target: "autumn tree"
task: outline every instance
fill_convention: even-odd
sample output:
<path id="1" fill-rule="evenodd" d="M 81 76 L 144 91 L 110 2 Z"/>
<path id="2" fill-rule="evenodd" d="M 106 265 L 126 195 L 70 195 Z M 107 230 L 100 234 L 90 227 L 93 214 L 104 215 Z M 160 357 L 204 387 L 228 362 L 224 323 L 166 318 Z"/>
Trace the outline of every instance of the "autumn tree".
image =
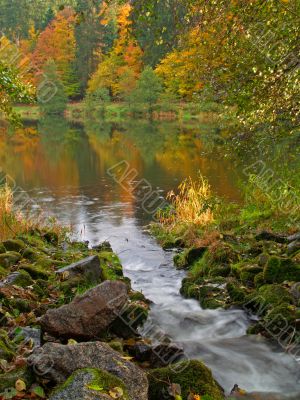
<path id="1" fill-rule="evenodd" d="M 124 99 L 135 86 L 134 80 L 135 82 L 138 78 L 142 68 L 142 52 L 136 41 L 132 36 L 131 31 L 131 22 L 129 18 L 131 7 L 128 3 L 120 7 L 117 14 L 118 34 L 118 38 L 115 40 L 113 48 L 109 54 L 105 56 L 103 60 L 99 65 L 96 71 L 91 78 L 89 82 L 89 91 L 97 90 L 98 88 L 105 87 L 109 89 L 115 98 Z M 128 84 L 126 88 L 124 86 Z"/>
<path id="2" fill-rule="evenodd" d="M 75 74 L 75 67 L 76 45 L 74 30 L 75 19 L 73 11 L 69 8 L 68 8 L 58 13 L 56 17 L 39 36 L 37 42 L 32 58 L 32 61 L 37 74 L 40 74 L 44 66 L 50 58 L 56 63 L 58 73 L 65 87 L 65 91 L 70 98 L 75 97 L 78 93 L 78 87 L 77 78 Z"/>

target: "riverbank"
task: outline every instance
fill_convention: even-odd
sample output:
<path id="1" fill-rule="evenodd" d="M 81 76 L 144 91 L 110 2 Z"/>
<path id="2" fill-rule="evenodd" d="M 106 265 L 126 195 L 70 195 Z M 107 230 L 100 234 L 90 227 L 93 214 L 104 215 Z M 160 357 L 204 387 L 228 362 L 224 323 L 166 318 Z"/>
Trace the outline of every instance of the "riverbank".
<path id="1" fill-rule="evenodd" d="M 167 108 L 163 107 L 158 107 L 157 111 L 153 112 L 152 119 L 158 121 L 179 121 L 183 123 L 195 123 L 216 120 L 217 116 L 218 106 L 216 105 L 203 104 L 199 105 L 194 103 L 182 103 L 169 104 Z M 130 117 L 131 113 L 129 106 L 125 103 L 112 102 L 107 104 L 100 110 L 98 108 L 88 111 L 86 109 L 85 103 L 83 102 L 69 103 L 65 112 L 65 118 L 72 122 L 79 122 L 83 123 L 87 119 L 99 118 L 99 115 L 106 119 L 104 120 L 118 122 Z M 19 105 L 14 107 L 14 112 L 15 110 L 23 121 L 37 121 L 41 119 L 42 115 L 37 105 Z"/>
<path id="2" fill-rule="evenodd" d="M 22 225 L 21 214 L 17 217 L 22 227 L 18 232 L 1 231 L 3 240 L 0 245 L 0 294 L 1 304 L 0 357 L 0 399 L 32 399 L 45 398 L 53 400 L 74 399 L 94 399 L 159 400 L 166 393 L 170 393 L 170 398 L 186 399 L 193 394 L 196 399 L 198 395 L 207 400 L 222 400 L 225 393 L 213 378 L 209 369 L 199 361 L 179 361 L 184 358 L 182 349 L 173 344 L 167 337 L 160 337 L 160 342 L 151 343 L 151 338 L 141 337 L 137 330 L 146 321 L 149 309 L 149 302 L 141 292 L 133 291 L 129 278 L 124 277 L 122 266 L 118 257 L 107 241 L 91 248 L 87 242 L 71 241 L 67 230 L 35 225 Z"/>
<path id="3" fill-rule="evenodd" d="M 152 225 L 152 231 L 164 248 L 178 248 L 174 260 L 176 267 L 187 271 L 187 275 L 182 282 L 181 293 L 184 297 L 196 299 L 203 309 L 231 309 L 236 306 L 255 318 L 248 329 L 248 334 L 260 334 L 272 340 L 296 359 L 298 359 L 300 330 L 300 240 L 298 210 L 299 210 L 298 197 L 293 193 L 287 194 L 286 203 L 290 209 L 288 214 L 279 199 L 267 199 L 266 193 L 261 199 L 259 188 L 253 189 L 253 196 L 240 206 L 227 204 L 213 197 L 207 182 L 202 177 L 198 183 L 187 181 L 179 187 L 178 194 L 170 194 L 170 206 L 165 210 L 160 211 L 158 216 L 159 222 Z"/>

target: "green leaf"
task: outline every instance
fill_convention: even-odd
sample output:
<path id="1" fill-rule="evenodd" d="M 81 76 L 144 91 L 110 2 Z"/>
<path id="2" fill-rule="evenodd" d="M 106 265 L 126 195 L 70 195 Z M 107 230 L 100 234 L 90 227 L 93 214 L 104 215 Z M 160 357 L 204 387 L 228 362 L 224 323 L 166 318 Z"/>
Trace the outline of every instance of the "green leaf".
<path id="1" fill-rule="evenodd" d="M 88 387 L 86 388 L 93 390 L 98 391 L 102 391 L 105 389 L 99 385 L 92 383 L 85 386 Z"/>
<path id="2" fill-rule="evenodd" d="M 45 395 L 44 389 L 42 387 L 38 386 L 37 386 L 33 388 L 32 393 L 33 393 L 38 396 L 42 398 L 43 398 L 47 397 Z"/>

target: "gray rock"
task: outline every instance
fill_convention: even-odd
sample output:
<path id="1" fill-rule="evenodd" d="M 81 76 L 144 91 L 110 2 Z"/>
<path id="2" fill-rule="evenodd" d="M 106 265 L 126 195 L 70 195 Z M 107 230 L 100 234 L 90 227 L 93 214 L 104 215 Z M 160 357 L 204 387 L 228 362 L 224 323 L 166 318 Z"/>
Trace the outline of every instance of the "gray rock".
<path id="1" fill-rule="evenodd" d="M 294 241 L 290 243 L 289 242 L 288 249 L 288 253 L 291 254 L 292 254 L 298 251 L 299 249 L 300 251 L 300 240 L 296 240 Z"/>
<path id="2" fill-rule="evenodd" d="M 30 341 L 32 341 L 34 349 L 40 347 L 41 347 L 41 330 L 36 328 L 26 327 L 20 329 L 22 330 L 16 335 L 15 339 L 16 341 L 20 338 L 21 339 L 22 338 L 25 343 L 28 343 Z"/>
<path id="3" fill-rule="evenodd" d="M 72 302 L 57 309 L 48 310 L 46 314 L 41 318 L 40 323 L 44 331 L 56 337 L 70 338 L 87 340 L 99 338 L 99 336 L 122 312 L 122 310 L 128 300 L 127 288 L 126 284 L 120 281 L 106 281 L 101 284 L 81 295 L 76 297 Z"/>
<path id="4" fill-rule="evenodd" d="M 293 242 L 297 240 L 300 240 L 300 232 L 297 233 L 292 235 L 291 235 L 287 237 L 288 242 Z"/>
<path id="5" fill-rule="evenodd" d="M 56 384 L 64 383 L 75 371 L 85 368 L 92 368 L 107 372 L 122 380 L 126 387 L 131 400 L 148 400 L 148 382 L 146 374 L 138 367 L 131 362 L 123 359 L 120 353 L 113 350 L 108 344 L 99 342 L 89 342 L 87 343 L 81 343 L 74 345 L 63 345 L 55 343 L 47 343 L 42 348 L 35 350 L 28 360 L 29 365 L 33 367 L 35 374 Z"/>
<path id="6" fill-rule="evenodd" d="M 59 275 L 67 275 L 67 278 L 71 278 L 81 276 L 89 282 L 94 283 L 101 283 L 102 270 L 100 266 L 100 261 L 98 256 L 91 256 L 84 259 L 65 267 L 58 270 L 57 273 Z"/>

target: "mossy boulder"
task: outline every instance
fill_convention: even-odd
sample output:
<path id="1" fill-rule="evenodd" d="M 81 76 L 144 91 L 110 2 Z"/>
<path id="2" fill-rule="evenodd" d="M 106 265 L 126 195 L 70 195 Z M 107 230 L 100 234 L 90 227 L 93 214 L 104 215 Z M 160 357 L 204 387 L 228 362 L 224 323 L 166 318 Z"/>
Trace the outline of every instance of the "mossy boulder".
<path id="1" fill-rule="evenodd" d="M 291 304 L 293 302 L 293 298 L 289 291 L 282 286 L 273 284 L 274 285 L 265 285 L 261 286 L 258 290 L 251 294 L 246 297 L 245 302 L 245 307 L 254 311 L 260 316 L 264 316 L 269 310 L 283 303 Z"/>
<path id="2" fill-rule="evenodd" d="M 5 390 L 10 388 L 14 388 L 15 386 L 16 381 L 20 379 L 25 382 L 26 386 L 29 388 L 34 381 L 33 375 L 31 371 L 28 367 L 22 367 L 9 372 L 0 374 L 0 392 L 4 392 Z"/>
<path id="3" fill-rule="evenodd" d="M 0 254 L 2 254 L 6 252 L 6 248 L 4 247 L 3 243 L 0 243 Z"/>
<path id="4" fill-rule="evenodd" d="M 38 264 L 22 264 L 21 267 L 21 269 L 25 271 L 34 279 L 40 279 L 47 280 L 51 274 L 51 271 L 49 271 L 42 266 Z"/>
<path id="5" fill-rule="evenodd" d="M 215 381 L 209 368 L 199 361 L 191 360 L 172 365 L 165 368 L 150 370 L 148 374 L 149 384 L 149 400 L 168 399 L 173 399 L 174 397 L 168 395 L 168 389 L 172 383 L 180 385 L 183 400 L 187 400 L 190 393 L 197 394 L 201 396 L 209 396 L 215 400 L 221 400 L 225 398 L 224 393 L 219 384 Z"/>
<path id="6" fill-rule="evenodd" d="M 262 286 L 266 283 L 264 278 L 264 274 L 265 273 L 261 272 L 257 274 L 254 279 L 254 284 L 256 288 L 258 288 Z"/>
<path id="7" fill-rule="evenodd" d="M 1 254 L 0 255 L 0 266 L 5 268 L 9 268 L 15 265 L 20 261 L 22 257 L 21 256 L 18 252 L 12 251 L 8 251 L 8 252 Z"/>
<path id="8" fill-rule="evenodd" d="M 122 397 L 114 397 L 116 398 L 120 398 L 124 400 L 130 400 L 126 387 L 122 380 L 107 372 L 97 369 L 88 368 L 79 370 L 72 374 L 63 385 L 55 389 L 55 390 L 50 396 L 49 400 L 68 400 L 72 399 L 91 400 L 105 400 L 113 397 L 108 395 L 110 391 L 122 393 Z"/>
<path id="9" fill-rule="evenodd" d="M 264 268 L 264 280 L 268 283 L 281 283 L 285 281 L 289 281 L 300 282 L 300 264 L 297 263 L 288 258 L 282 258 L 275 256 L 271 256 Z"/>
<path id="10" fill-rule="evenodd" d="M 33 285 L 34 281 L 32 279 L 30 275 L 27 271 L 20 269 L 22 270 L 19 270 L 15 277 L 13 281 L 13 284 L 20 287 L 27 287 Z"/>
<path id="11" fill-rule="evenodd" d="M 7 251 L 11 251 L 20 252 L 24 250 L 26 246 L 26 245 L 23 240 L 17 239 L 10 239 L 2 243 Z"/>
<path id="12" fill-rule="evenodd" d="M 238 304 L 242 304 L 245 300 L 247 293 L 245 289 L 240 287 L 236 284 L 229 282 L 226 287 L 226 288 L 231 300 L 235 303 Z"/>
<path id="13" fill-rule="evenodd" d="M 174 262 L 175 266 L 179 269 L 185 269 L 189 267 L 192 263 L 201 258 L 202 258 L 207 249 L 207 247 L 201 247 L 197 248 L 193 247 L 185 250 L 182 252 L 174 256 Z"/>
<path id="14" fill-rule="evenodd" d="M 31 247 L 28 247 L 22 252 L 23 258 L 27 259 L 31 261 L 36 261 L 41 255 L 42 254 L 35 249 Z"/>
<path id="15" fill-rule="evenodd" d="M 201 286 L 200 285 L 199 294 L 199 299 L 201 307 L 205 309 L 215 309 L 220 308 L 226 306 L 228 294 L 224 283 L 219 283 L 221 284 L 210 282 L 212 283 L 208 282 Z"/>
<path id="16" fill-rule="evenodd" d="M 250 285 L 254 283 L 254 280 L 257 274 L 263 272 L 263 268 L 257 265 L 250 265 L 242 268 L 241 267 L 240 274 L 240 278 L 243 283 L 250 284 Z"/>
<path id="17" fill-rule="evenodd" d="M 123 276 L 123 269 L 120 260 L 117 255 L 109 251 L 105 251 L 100 253 L 99 252 L 100 265 L 102 269 L 102 280 L 119 280 L 124 277 Z"/>

